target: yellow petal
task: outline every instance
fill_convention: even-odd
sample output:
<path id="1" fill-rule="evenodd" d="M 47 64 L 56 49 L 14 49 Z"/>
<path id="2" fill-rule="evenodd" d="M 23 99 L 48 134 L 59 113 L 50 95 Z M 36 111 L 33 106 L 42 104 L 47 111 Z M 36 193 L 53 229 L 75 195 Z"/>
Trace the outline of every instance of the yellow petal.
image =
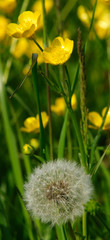
<path id="1" fill-rule="evenodd" d="M 27 26 L 26 30 L 25 28 L 22 34 L 22 37 L 27 38 L 29 38 L 34 34 L 35 30 L 35 25 L 33 24 L 32 23 L 31 27 L 28 28 Z"/>
<path id="2" fill-rule="evenodd" d="M 63 97 L 59 98 L 57 98 L 55 102 L 55 105 L 51 105 L 51 111 L 55 112 L 56 114 L 60 116 L 64 115 L 66 107 L 65 101 Z"/>
<path id="3" fill-rule="evenodd" d="M 16 0 L 0 0 L 0 10 L 2 10 L 7 13 L 10 13 L 15 9 L 16 5 Z"/>
<path id="4" fill-rule="evenodd" d="M 49 63 L 55 65 L 62 64 L 66 62 L 69 58 L 73 50 L 73 48 L 74 42 L 72 40 L 66 39 L 64 40 L 60 37 L 58 37 L 54 39 L 50 47 L 45 48 L 42 55 L 43 55 L 44 61 L 44 62 Z"/>
<path id="5" fill-rule="evenodd" d="M 73 110 L 76 110 L 77 106 L 77 102 L 76 95 L 74 93 L 71 98 L 71 105 Z"/>
<path id="6" fill-rule="evenodd" d="M 39 12 L 42 12 L 42 4 L 41 0 L 37 0 L 34 4 L 32 8 L 33 11 L 35 11 L 39 9 Z M 53 5 L 53 0 L 45 0 L 45 5 L 46 13 L 48 13 L 51 9 Z"/>
<path id="7" fill-rule="evenodd" d="M 88 27 L 89 27 L 90 23 L 90 21 L 88 11 L 84 8 L 85 7 L 81 5 L 81 6 L 78 7 L 77 14 L 80 20 Z"/>
<path id="8" fill-rule="evenodd" d="M 19 58 L 23 55 L 27 53 L 28 45 L 28 41 L 26 39 L 22 38 L 18 41 L 17 42 L 17 43 L 13 51 L 12 52 L 12 53 L 15 58 Z"/>
<path id="9" fill-rule="evenodd" d="M 35 29 L 36 29 L 39 21 L 40 15 L 41 14 L 37 11 L 34 13 L 30 11 L 24 11 L 24 12 L 20 14 L 18 19 L 19 23 L 23 26 L 24 29 L 29 29 L 30 26 L 34 24 L 35 25 Z"/>
<path id="10" fill-rule="evenodd" d="M 39 125 L 38 127 L 38 122 L 37 122 L 35 117 L 31 117 L 27 118 L 24 122 L 24 126 L 26 127 L 22 127 L 21 130 L 21 131 L 28 132 L 36 132 L 37 131 L 38 133 Z"/>
<path id="11" fill-rule="evenodd" d="M 48 122 L 49 118 L 46 112 L 41 112 L 41 116 L 44 129 L 45 128 Z M 36 119 L 39 124 L 39 128 L 40 128 L 39 117 L 38 113 L 36 116 Z"/>
<path id="12" fill-rule="evenodd" d="M 88 118 L 91 123 L 98 128 L 100 128 L 102 121 L 102 119 L 100 115 L 96 112 L 91 112 L 88 114 Z"/>
<path id="13" fill-rule="evenodd" d="M 7 34 L 10 36 L 12 36 L 16 38 L 20 38 L 22 36 L 22 32 L 23 32 L 21 27 L 18 25 L 13 23 L 9 23 L 11 24 L 8 24 L 7 29 Z"/>
<path id="14" fill-rule="evenodd" d="M 7 26 L 9 23 L 9 19 L 5 18 L 4 16 L 0 16 L 0 41 L 1 41 L 5 38 L 7 31 Z"/>
<path id="15" fill-rule="evenodd" d="M 104 124 L 104 128 L 103 126 L 104 130 L 110 129 L 110 107 L 109 107 L 106 117 Z M 107 107 L 105 107 L 102 111 L 102 116 L 104 117 Z"/>

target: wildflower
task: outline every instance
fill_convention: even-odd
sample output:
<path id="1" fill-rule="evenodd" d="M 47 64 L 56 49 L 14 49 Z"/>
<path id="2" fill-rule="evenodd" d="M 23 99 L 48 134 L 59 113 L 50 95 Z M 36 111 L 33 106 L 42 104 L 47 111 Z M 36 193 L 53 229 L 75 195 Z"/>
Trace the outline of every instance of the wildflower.
<path id="1" fill-rule="evenodd" d="M 103 120 L 103 118 L 107 108 L 105 107 L 102 111 L 102 116 L 101 116 L 96 112 L 90 112 L 88 115 L 88 117 L 89 121 L 94 125 L 89 125 L 90 129 L 91 128 L 97 129 L 100 128 Z M 110 130 L 110 106 L 109 109 L 107 113 L 103 128 L 103 130 Z"/>
<path id="2" fill-rule="evenodd" d="M 21 131 L 29 133 L 33 132 L 36 133 L 40 132 L 40 127 L 39 116 L 37 113 L 36 117 L 31 117 L 27 118 L 24 122 L 24 127 L 21 127 Z M 43 126 L 45 128 L 48 122 L 48 117 L 46 113 L 47 112 L 42 112 L 41 114 Z"/>
<path id="3" fill-rule="evenodd" d="M 35 12 L 38 8 L 40 13 L 41 11 L 42 13 L 42 0 L 38 0 L 36 1 L 35 1 L 34 5 L 32 7 L 32 11 Z M 53 6 L 53 1 L 51 0 L 47 0 L 45 1 L 45 5 L 46 13 L 48 13 L 50 11 Z"/>
<path id="4" fill-rule="evenodd" d="M 43 28 L 43 17 L 42 4 L 42 0 L 37 0 L 32 7 L 32 11 L 35 12 L 38 8 L 40 13 L 41 11 L 42 14 L 41 15 L 40 22 L 38 28 L 39 29 Z M 51 0 L 46 0 L 45 3 L 45 8 L 47 15 L 53 6 L 53 1 Z"/>
<path id="5" fill-rule="evenodd" d="M 26 12 L 21 13 L 18 18 L 19 24 L 11 23 L 9 24 L 7 28 L 7 32 L 9 36 L 12 36 L 16 38 L 20 38 L 22 37 L 27 38 L 31 38 L 32 36 L 38 28 L 40 19 L 40 13 L 37 11 L 33 13 L 34 12 L 28 11 L 24 11 Z"/>
<path id="6" fill-rule="evenodd" d="M 109 25 L 110 17 L 110 13 L 106 6 L 102 5 L 104 4 L 98 3 L 96 9 L 95 13 L 94 28 L 97 34 L 100 39 L 103 39 L 109 36 L 110 32 L 110 23 Z M 92 16 L 92 11 L 90 11 L 83 6 L 82 5 L 78 7 L 78 9 L 77 13 L 79 18 L 86 26 L 87 27 L 89 28 Z"/>
<path id="7" fill-rule="evenodd" d="M 64 115 L 66 107 L 65 101 L 63 97 L 59 97 L 61 98 L 57 98 L 55 101 L 55 105 L 51 105 L 51 111 L 52 111 L 61 116 L 62 115 Z"/>
<path id="8" fill-rule="evenodd" d="M 110 0 L 100 0 L 101 2 L 108 5 L 109 7 L 110 5 Z"/>
<path id="9" fill-rule="evenodd" d="M 70 220 L 74 221 L 75 218 L 81 216 L 84 210 L 84 206 L 90 198 L 92 194 L 92 187 L 90 175 L 86 175 L 83 168 L 79 166 L 74 162 L 63 160 L 57 160 L 52 162 L 44 163 L 41 167 L 35 168 L 34 172 L 31 175 L 28 181 L 24 186 L 25 191 L 24 192 L 24 199 L 26 203 L 26 206 L 33 216 L 40 218 L 44 222 L 51 222 L 51 225 L 64 223 Z"/>
<path id="10" fill-rule="evenodd" d="M 59 37 L 58 37 L 54 39 L 50 47 L 45 48 L 42 54 L 43 54 L 43 58 L 45 63 L 47 63 L 55 65 L 62 64 L 66 62 L 70 57 L 73 50 L 74 43 L 71 39 L 70 41 L 67 37 L 64 41 L 63 38 Z"/>
<path id="11" fill-rule="evenodd" d="M 28 41 L 26 39 L 22 38 L 18 40 L 16 45 L 15 48 L 14 48 L 12 53 L 15 58 L 19 58 L 23 55 L 27 53 L 28 47 Z"/>
<path id="12" fill-rule="evenodd" d="M 33 138 L 30 140 L 30 144 L 34 149 L 38 149 L 39 147 L 39 141 L 37 139 Z"/>
<path id="13" fill-rule="evenodd" d="M 33 149 L 29 144 L 25 144 L 23 147 L 23 153 L 27 155 L 28 155 L 32 154 L 33 150 Z"/>
<path id="14" fill-rule="evenodd" d="M 37 53 L 38 55 L 38 59 L 37 60 L 38 64 L 41 64 L 43 61 L 43 59 L 41 51 L 37 45 L 32 41 L 29 41 L 28 46 L 28 48 L 26 54 L 28 57 L 29 58 L 33 57 L 32 56 L 32 53 Z M 43 48 L 43 40 L 40 38 L 38 38 L 37 41 L 39 45 Z"/>
<path id="15" fill-rule="evenodd" d="M 9 22 L 9 20 L 3 16 L 0 16 L 0 41 L 4 40 L 4 39 L 6 35 L 7 26 Z"/>
<path id="16" fill-rule="evenodd" d="M 76 110 L 77 105 L 77 101 L 76 96 L 74 93 L 71 98 L 71 106 L 73 110 Z"/>
<path id="17" fill-rule="evenodd" d="M 0 10 L 1 10 L 7 13 L 10 13 L 15 9 L 16 5 L 16 0 L 0 0 Z"/>
<path id="18" fill-rule="evenodd" d="M 66 105 L 65 101 L 63 97 L 59 97 L 61 98 L 57 98 L 55 102 L 55 105 L 51 105 L 51 110 L 56 113 L 56 114 L 61 116 L 64 115 L 66 109 Z M 77 105 L 76 95 L 74 94 L 73 93 L 71 100 L 71 105 L 73 110 L 75 110 Z"/>

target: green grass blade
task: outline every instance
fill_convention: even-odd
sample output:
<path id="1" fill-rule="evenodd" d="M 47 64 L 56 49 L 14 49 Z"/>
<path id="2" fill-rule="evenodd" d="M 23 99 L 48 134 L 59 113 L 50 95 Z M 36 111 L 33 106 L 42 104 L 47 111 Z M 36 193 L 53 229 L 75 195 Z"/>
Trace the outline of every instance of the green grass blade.
<path id="1" fill-rule="evenodd" d="M 64 156 L 65 141 L 66 135 L 67 126 L 68 114 L 68 110 L 66 110 L 64 121 L 61 132 L 58 146 L 58 158 L 63 158 Z"/>
<path id="2" fill-rule="evenodd" d="M 33 66 L 32 71 L 32 77 L 34 90 L 36 99 L 37 107 L 39 116 L 40 128 L 40 140 L 41 152 L 42 158 L 46 159 L 44 158 L 46 158 L 45 153 L 46 155 L 45 150 L 45 139 L 44 130 L 42 122 L 41 114 L 40 103 L 39 96 L 38 81 L 37 66 L 37 59 L 38 55 L 37 54 L 33 54 L 32 57 L 32 62 Z"/>
<path id="3" fill-rule="evenodd" d="M 19 160 L 17 148 L 15 136 L 14 135 L 10 124 L 10 120 L 8 115 L 6 101 L 6 91 L 5 86 L 3 82 L 3 76 L 2 69 L 0 66 L 0 101 L 2 113 L 3 120 L 4 124 L 4 128 L 7 144 L 8 149 L 10 158 L 13 171 L 13 174 L 15 179 L 15 183 L 22 194 L 23 190 L 23 180 L 21 168 Z"/>
<path id="4" fill-rule="evenodd" d="M 63 231 L 63 227 L 61 226 L 56 225 L 55 227 L 58 239 L 59 240 L 65 240 L 64 232 Z"/>

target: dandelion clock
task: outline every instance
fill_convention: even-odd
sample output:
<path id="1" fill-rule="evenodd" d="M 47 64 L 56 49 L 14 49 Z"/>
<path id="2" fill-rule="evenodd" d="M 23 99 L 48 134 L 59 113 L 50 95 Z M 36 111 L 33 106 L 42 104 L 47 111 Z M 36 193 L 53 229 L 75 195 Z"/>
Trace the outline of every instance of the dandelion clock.
<path id="1" fill-rule="evenodd" d="M 84 169 L 78 165 L 74 162 L 63 160 L 58 160 L 45 163 L 40 167 L 35 168 L 34 172 L 30 175 L 29 180 L 25 183 L 24 188 L 25 189 L 24 194 L 24 200 L 26 204 L 27 210 L 29 210 L 32 215 L 36 218 L 40 218 L 42 222 L 50 222 L 52 225 L 65 223 L 70 220 L 73 221 L 78 217 L 79 217 L 83 214 L 84 206 L 91 197 L 93 190 L 91 179 L 90 175 L 86 175 Z"/>

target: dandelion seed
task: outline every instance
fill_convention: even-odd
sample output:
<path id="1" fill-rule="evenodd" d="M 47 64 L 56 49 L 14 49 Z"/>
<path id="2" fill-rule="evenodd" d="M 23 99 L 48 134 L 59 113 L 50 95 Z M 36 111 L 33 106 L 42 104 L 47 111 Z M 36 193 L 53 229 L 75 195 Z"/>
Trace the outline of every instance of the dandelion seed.
<path id="1" fill-rule="evenodd" d="M 57 224 L 61 224 L 66 222 L 70 220 L 74 221 L 76 217 L 79 217 L 83 214 L 84 206 L 91 197 L 93 191 L 93 187 L 92 187 L 90 175 L 86 175 L 83 168 L 77 165 L 76 163 L 64 160 L 56 160 L 56 161 L 43 164 L 42 167 L 35 168 L 34 173 L 30 177 L 28 182 L 24 186 L 25 191 L 24 192 L 24 198 L 27 208 L 34 217 L 40 218 L 42 222 L 51 222 L 52 225 Z"/>

